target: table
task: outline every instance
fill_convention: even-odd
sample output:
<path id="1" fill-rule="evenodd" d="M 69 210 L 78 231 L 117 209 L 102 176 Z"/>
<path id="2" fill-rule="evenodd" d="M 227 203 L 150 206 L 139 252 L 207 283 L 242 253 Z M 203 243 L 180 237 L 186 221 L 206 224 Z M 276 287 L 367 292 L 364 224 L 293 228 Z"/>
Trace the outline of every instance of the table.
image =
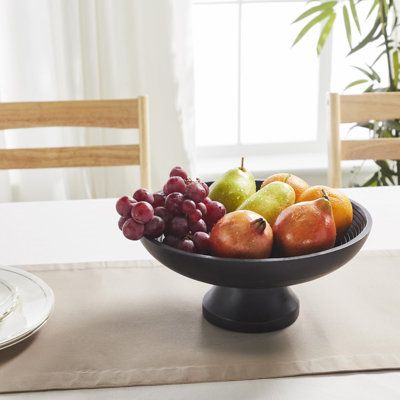
<path id="1" fill-rule="evenodd" d="M 20 203 L 5 203 L 0 205 L 0 265 L 35 265 L 56 263 L 127 260 L 152 258 L 139 242 L 132 242 L 124 239 L 117 227 L 117 216 L 114 207 L 115 199 Z M 312 400 L 361 398 L 365 400 L 380 398 L 387 400 L 400 398 L 400 372 L 338 374 L 326 376 L 301 377 L 251 381 L 206 383 L 178 385 L 48 392 L 20 393 L 0 396 L 3 399 L 92 399 L 129 398 L 152 399 L 208 399 L 212 398 L 225 399 L 287 399 L 291 398 Z M 371 212 L 373 220 L 372 232 L 364 248 L 369 250 L 388 249 L 400 249 L 400 242 L 396 233 L 400 224 L 400 187 L 384 187 L 380 188 L 354 188 L 344 190 L 352 199 L 361 203 Z"/>

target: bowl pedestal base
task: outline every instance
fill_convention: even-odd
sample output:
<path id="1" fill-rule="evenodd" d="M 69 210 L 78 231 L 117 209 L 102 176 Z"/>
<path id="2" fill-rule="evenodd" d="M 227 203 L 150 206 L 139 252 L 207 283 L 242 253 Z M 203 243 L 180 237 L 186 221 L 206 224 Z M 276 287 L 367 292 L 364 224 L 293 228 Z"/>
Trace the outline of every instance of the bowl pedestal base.
<path id="1" fill-rule="evenodd" d="M 299 314 L 299 301 L 297 297 L 291 289 L 287 287 L 264 289 L 251 289 L 214 286 L 205 295 L 203 299 L 203 316 L 209 322 L 219 327 L 234 331 L 252 333 L 273 331 L 282 329 L 294 323 Z"/>

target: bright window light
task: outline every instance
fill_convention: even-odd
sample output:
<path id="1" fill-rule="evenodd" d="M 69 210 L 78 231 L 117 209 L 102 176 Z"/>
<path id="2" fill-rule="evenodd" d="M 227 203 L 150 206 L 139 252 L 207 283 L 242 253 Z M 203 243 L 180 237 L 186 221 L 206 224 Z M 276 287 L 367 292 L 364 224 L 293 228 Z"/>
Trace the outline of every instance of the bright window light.
<path id="1" fill-rule="evenodd" d="M 318 31 L 313 32 L 293 49 L 291 45 L 299 29 L 298 25 L 292 26 L 291 22 L 305 9 L 305 2 L 297 1 L 268 1 L 246 2 L 237 1 L 223 2 L 202 1 L 194 4 L 195 96 L 196 128 L 196 142 L 197 146 L 241 145 L 313 141 L 317 139 L 318 92 L 319 61 L 315 49 Z"/>

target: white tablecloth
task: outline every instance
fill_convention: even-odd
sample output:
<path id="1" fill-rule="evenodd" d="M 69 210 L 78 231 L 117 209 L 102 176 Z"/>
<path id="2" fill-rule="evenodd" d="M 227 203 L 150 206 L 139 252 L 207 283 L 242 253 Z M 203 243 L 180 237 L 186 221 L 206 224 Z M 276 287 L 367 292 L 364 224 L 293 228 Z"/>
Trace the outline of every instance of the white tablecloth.
<path id="1" fill-rule="evenodd" d="M 125 240 L 116 226 L 118 218 L 114 209 L 114 199 L 96 200 L 0 204 L 0 265 L 16 265 L 95 261 L 146 259 L 150 257 L 140 243 Z M 293 399 L 321 400 L 328 399 L 400 399 L 400 372 L 395 372 L 379 373 L 355 374 L 286 378 L 266 380 L 141 387 L 69 391 L 27 393 L 3 395 L 1 399 L 91 399 L 129 398 L 148 399 L 212 399 Z M 371 212 L 373 220 L 373 229 L 364 249 L 400 249 L 399 233 L 400 219 L 400 187 L 379 188 L 345 189 L 349 196 L 362 204 Z"/>

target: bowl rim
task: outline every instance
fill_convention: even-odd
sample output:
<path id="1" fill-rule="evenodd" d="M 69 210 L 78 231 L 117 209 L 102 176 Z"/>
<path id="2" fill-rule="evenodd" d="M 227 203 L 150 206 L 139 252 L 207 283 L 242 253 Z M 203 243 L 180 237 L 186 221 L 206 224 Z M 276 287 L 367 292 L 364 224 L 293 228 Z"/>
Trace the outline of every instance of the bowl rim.
<path id="1" fill-rule="evenodd" d="M 312 259 L 323 255 L 332 253 L 348 247 L 361 240 L 368 235 L 372 227 L 372 217 L 368 210 L 363 206 L 357 202 L 350 199 L 351 203 L 361 209 L 366 218 L 366 224 L 362 231 L 359 234 L 349 241 L 341 245 L 322 251 L 299 256 L 287 257 L 276 257 L 252 259 L 232 258 L 218 257 L 216 256 L 193 253 L 186 252 L 164 244 L 156 239 L 154 239 L 143 237 L 141 241 L 145 240 L 150 242 L 161 248 L 165 249 L 170 252 L 178 254 L 205 260 L 209 260 L 225 262 L 236 262 L 238 261 L 257 264 L 258 263 L 286 262 L 301 259 Z"/>

